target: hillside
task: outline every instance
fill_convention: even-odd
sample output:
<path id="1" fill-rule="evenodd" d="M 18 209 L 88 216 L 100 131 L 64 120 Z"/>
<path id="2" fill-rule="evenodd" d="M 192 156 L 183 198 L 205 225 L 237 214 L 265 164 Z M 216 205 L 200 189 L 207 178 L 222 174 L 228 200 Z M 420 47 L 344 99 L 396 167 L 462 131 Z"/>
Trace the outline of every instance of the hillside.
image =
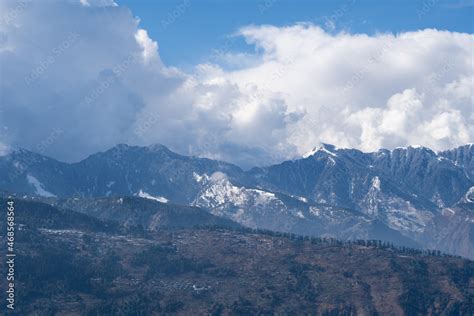
<path id="1" fill-rule="evenodd" d="M 47 199 L 51 205 L 30 199 L 15 198 L 16 216 L 15 250 L 17 303 L 16 312 L 25 315 L 111 315 L 116 314 L 149 315 L 154 313 L 199 314 L 262 314 L 371 315 L 375 314 L 416 315 L 438 314 L 449 315 L 471 315 L 474 295 L 474 262 L 435 251 L 425 251 L 397 246 L 381 241 L 341 241 L 330 238 L 303 237 L 293 234 L 242 228 L 197 208 L 184 208 L 139 198 L 107 199 L 63 200 Z M 0 216 L 1 232 L 0 243 L 5 244 L 5 218 Z M 2 198 L 0 203 L 6 206 L 6 199 Z"/>
<path id="2" fill-rule="evenodd" d="M 21 232 L 18 247 L 18 311 L 23 315 L 37 314 L 100 315 L 121 314 L 148 315 L 154 312 L 184 314 L 266 314 L 371 315 L 375 314 L 414 315 L 442 314 L 447 315 L 472 315 L 474 263 L 463 259 L 423 255 L 407 249 L 403 251 L 361 243 L 345 244 L 336 241 L 315 239 L 311 240 L 243 231 L 215 229 L 198 229 L 156 233 L 148 238 L 114 235 L 66 230 L 26 230 Z"/>

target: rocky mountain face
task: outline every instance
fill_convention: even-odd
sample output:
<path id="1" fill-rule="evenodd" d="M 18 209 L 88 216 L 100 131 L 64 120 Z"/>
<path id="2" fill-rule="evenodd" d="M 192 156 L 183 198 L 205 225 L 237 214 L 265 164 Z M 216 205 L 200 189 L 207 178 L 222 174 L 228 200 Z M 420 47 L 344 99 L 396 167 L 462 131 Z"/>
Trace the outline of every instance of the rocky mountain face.
<path id="1" fill-rule="evenodd" d="M 474 183 L 467 173 L 468 168 L 435 153 L 427 148 L 421 147 L 398 148 L 392 151 L 382 150 L 375 153 L 364 153 L 351 149 L 338 149 L 330 145 L 323 145 L 304 158 L 265 168 L 257 168 L 250 171 L 260 185 L 284 192 L 301 196 L 319 202 L 341 205 L 360 210 L 366 213 L 377 213 L 379 205 L 378 201 L 387 202 L 391 197 L 392 203 L 408 203 L 412 206 L 419 208 L 433 209 L 453 205 L 465 196 Z M 386 194 L 385 198 L 375 199 L 379 194 Z"/>
<path id="2" fill-rule="evenodd" d="M 468 177 L 472 180 L 474 179 L 474 144 L 466 144 L 468 145 L 461 146 L 457 148 L 440 152 L 439 155 L 448 159 L 453 162 L 458 166 L 464 169 Z"/>
<path id="3" fill-rule="evenodd" d="M 260 228 L 306 235 L 331 237 L 346 239 L 380 239 L 389 241 L 399 245 L 406 245 L 412 247 L 421 246 L 380 221 L 364 214 L 348 208 L 339 207 L 334 205 L 316 203 L 303 198 L 256 188 L 250 188 L 232 184 L 231 180 L 222 173 L 216 173 L 209 177 L 205 175 L 199 179 L 203 187 L 192 204 L 210 210 L 212 214 L 229 218 L 248 227 Z"/>
<path id="4" fill-rule="evenodd" d="M 474 258 L 474 211 L 473 144 L 437 153 L 425 147 L 410 147 L 366 153 L 353 149 L 340 149 L 324 143 L 301 158 L 266 167 L 245 171 L 234 165 L 213 160 L 179 155 L 160 145 L 145 147 L 119 145 L 105 152 L 95 154 L 78 163 L 67 164 L 23 150 L 16 151 L 0 158 L 0 189 L 38 195 L 48 198 L 88 198 L 134 196 L 158 202 L 195 206 L 208 210 L 211 214 L 226 218 L 246 226 L 317 236 L 328 236 L 346 239 L 379 239 L 416 247 L 428 247 Z"/>
<path id="5" fill-rule="evenodd" d="M 378 220 L 423 245 L 451 251 L 472 257 L 474 236 L 473 232 L 472 193 L 474 189 L 474 183 L 469 175 L 472 170 L 470 166 L 473 154 L 473 146 L 469 145 L 438 154 L 427 148 L 421 147 L 399 148 L 391 151 L 383 150 L 373 153 L 364 153 L 351 149 L 338 149 L 330 145 L 324 145 L 311 152 L 304 158 L 265 168 L 251 170 L 260 186 L 284 193 L 301 196 L 308 200 L 351 208 Z M 469 243 L 469 247 L 461 246 Z M 462 235 L 457 233 L 463 231 Z"/>

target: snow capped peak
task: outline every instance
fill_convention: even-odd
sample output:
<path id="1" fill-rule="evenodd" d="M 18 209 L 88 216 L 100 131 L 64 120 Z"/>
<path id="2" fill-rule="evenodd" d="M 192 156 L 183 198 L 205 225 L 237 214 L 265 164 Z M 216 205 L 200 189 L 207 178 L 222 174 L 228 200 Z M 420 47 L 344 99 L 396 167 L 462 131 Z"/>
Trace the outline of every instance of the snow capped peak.
<path id="1" fill-rule="evenodd" d="M 316 147 L 313 148 L 313 149 L 309 151 L 302 155 L 303 158 L 307 158 L 312 156 L 317 152 L 318 148 Z"/>
<path id="2" fill-rule="evenodd" d="M 322 143 L 320 146 L 316 147 L 315 147 L 310 151 L 306 153 L 301 157 L 306 158 L 307 158 L 312 156 L 319 152 L 327 154 L 332 156 L 335 157 L 338 155 L 334 152 L 338 150 L 338 149 L 336 146 L 329 144 Z"/>

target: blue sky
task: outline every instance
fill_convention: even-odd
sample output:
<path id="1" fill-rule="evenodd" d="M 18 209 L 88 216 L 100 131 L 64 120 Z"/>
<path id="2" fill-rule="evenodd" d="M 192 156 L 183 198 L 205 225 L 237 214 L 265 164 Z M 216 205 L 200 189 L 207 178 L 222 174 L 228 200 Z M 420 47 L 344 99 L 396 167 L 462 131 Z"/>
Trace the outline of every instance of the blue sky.
<path id="1" fill-rule="evenodd" d="M 186 68 L 200 62 L 207 61 L 213 50 L 226 45 L 235 50 L 248 51 L 254 49 L 239 38 L 233 38 L 229 40 L 229 36 L 243 26 L 251 24 L 268 24 L 280 26 L 289 25 L 299 22 L 310 22 L 328 28 L 327 19 L 335 21 L 335 31 L 344 30 L 353 33 L 362 33 L 373 34 L 379 32 L 391 32 L 395 33 L 430 28 L 468 33 L 473 33 L 473 0 L 467 0 L 383 0 L 326 0 L 322 1 L 258 0 L 229 1 L 217 0 L 162 0 L 158 1 L 144 0 L 118 0 L 117 4 L 129 7 L 133 14 L 141 19 L 140 26 L 148 31 L 151 38 L 160 43 L 160 55 L 165 63 Z"/>

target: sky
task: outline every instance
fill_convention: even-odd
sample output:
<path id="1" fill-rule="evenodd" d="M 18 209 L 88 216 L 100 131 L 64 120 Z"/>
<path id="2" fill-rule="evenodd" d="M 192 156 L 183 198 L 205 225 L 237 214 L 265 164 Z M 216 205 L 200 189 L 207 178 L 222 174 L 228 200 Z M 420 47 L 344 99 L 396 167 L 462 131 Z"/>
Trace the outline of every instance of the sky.
<path id="1" fill-rule="evenodd" d="M 193 1 L 71 0 L 55 1 L 7 0 L 0 3 L 0 155 L 21 147 L 64 161 L 76 161 L 120 143 L 136 145 L 162 144 L 179 153 L 229 161 L 246 168 L 274 163 L 300 156 L 322 142 L 367 151 L 411 145 L 423 145 L 438 151 L 474 142 L 473 57 L 473 0 L 375 1 L 348 0 L 342 1 Z"/>
<path id="2" fill-rule="evenodd" d="M 278 26 L 291 25 L 300 22 L 309 22 L 323 27 L 329 31 L 345 30 L 352 33 L 376 34 L 382 32 L 396 33 L 431 28 L 461 32 L 472 33 L 473 27 L 473 0 L 403 0 L 393 1 L 365 0 L 324 0 L 320 1 L 300 0 L 263 0 L 253 1 L 247 0 L 235 1 L 215 0 L 187 1 L 117 0 L 118 4 L 129 7 L 135 16 L 140 17 L 140 26 L 148 31 L 150 37 L 158 40 L 162 48 L 160 54 L 165 63 L 185 67 L 201 62 L 208 62 L 213 51 L 223 45 L 229 45 L 228 38 L 242 26 L 256 24 L 268 24 Z M 251 51 L 253 47 L 246 45 L 244 40 L 235 38 L 230 43 L 233 50 L 244 51 Z"/>

